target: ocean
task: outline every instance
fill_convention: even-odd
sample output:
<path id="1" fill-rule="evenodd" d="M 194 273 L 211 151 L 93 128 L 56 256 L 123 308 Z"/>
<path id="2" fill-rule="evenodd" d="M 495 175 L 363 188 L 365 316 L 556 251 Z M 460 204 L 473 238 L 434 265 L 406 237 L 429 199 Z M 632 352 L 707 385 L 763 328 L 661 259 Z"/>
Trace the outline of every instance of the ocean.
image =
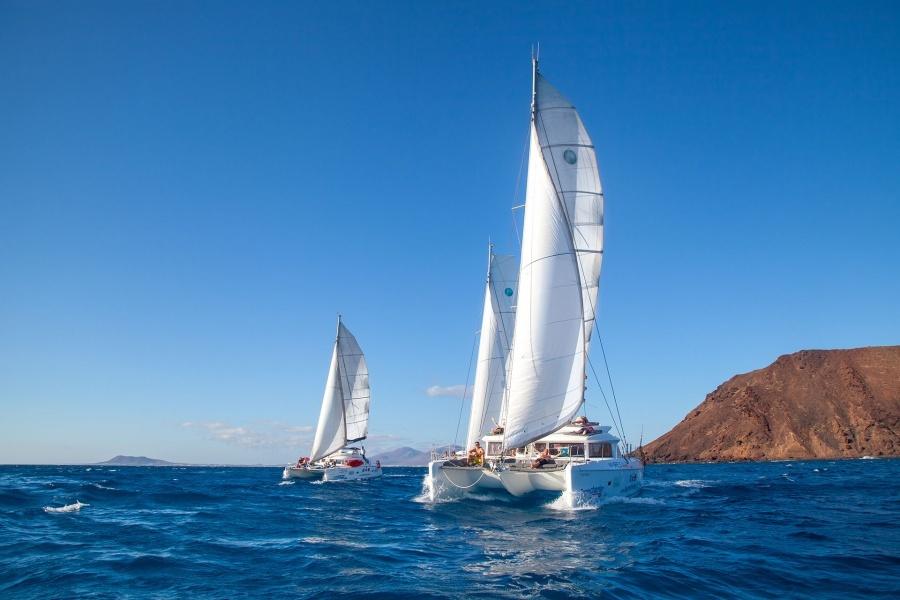
<path id="1" fill-rule="evenodd" d="M 277 468 L 28 466 L 0 466 L 0 598 L 453 598 L 482 596 L 496 598 L 849 598 L 900 597 L 900 460 L 864 460 L 648 466 L 644 488 L 638 497 L 583 503 L 569 509 L 554 495 L 520 499 L 483 492 L 465 500 L 430 504 L 422 499 L 423 468 L 386 468 L 382 479 L 349 483 L 282 482 Z"/>

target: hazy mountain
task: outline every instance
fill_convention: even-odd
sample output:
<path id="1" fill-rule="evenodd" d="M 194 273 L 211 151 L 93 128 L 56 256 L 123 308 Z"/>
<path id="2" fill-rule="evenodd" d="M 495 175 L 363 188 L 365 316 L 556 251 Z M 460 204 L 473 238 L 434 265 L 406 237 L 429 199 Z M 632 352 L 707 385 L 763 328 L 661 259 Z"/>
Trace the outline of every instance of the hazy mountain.
<path id="1" fill-rule="evenodd" d="M 150 458 L 141 456 L 134 456 L 118 455 L 108 460 L 94 464 L 100 465 L 117 466 L 170 466 L 179 465 L 183 463 L 175 463 L 159 459 Z"/>
<path id="2" fill-rule="evenodd" d="M 380 461 L 383 466 L 426 466 L 430 460 L 431 450 L 425 451 L 419 450 L 409 447 L 401 447 L 369 457 L 373 462 L 376 460 Z M 457 450 L 461 447 L 455 446 L 445 446 L 436 449 L 437 453 L 442 453 L 449 449 Z"/>

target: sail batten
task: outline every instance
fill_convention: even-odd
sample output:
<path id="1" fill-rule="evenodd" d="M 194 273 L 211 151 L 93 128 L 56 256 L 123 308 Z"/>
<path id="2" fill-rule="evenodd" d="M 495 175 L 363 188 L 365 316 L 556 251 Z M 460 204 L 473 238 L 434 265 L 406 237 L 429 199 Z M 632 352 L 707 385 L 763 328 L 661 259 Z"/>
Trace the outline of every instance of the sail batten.
<path id="1" fill-rule="evenodd" d="M 535 70 L 533 108 L 525 207 L 525 219 L 519 280 L 520 292 L 511 360 L 505 441 L 506 447 L 520 447 L 553 431 L 572 420 L 583 402 L 586 355 L 595 317 L 603 244 L 603 197 L 593 144 L 573 106 Z"/>

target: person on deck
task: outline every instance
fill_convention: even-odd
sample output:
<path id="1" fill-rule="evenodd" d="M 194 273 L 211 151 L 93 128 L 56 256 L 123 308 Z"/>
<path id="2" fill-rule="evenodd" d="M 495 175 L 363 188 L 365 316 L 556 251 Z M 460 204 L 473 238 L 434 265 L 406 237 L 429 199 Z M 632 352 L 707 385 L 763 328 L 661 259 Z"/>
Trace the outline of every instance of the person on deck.
<path id="1" fill-rule="evenodd" d="M 550 453 L 549 448 L 545 448 L 541 454 L 533 461 L 531 467 L 534 469 L 538 469 L 542 468 L 545 464 L 556 464 Z"/>
<path id="2" fill-rule="evenodd" d="M 468 452 L 468 462 L 469 466 L 483 466 L 484 462 L 484 450 L 480 447 L 480 442 L 476 441 L 473 448 Z"/>

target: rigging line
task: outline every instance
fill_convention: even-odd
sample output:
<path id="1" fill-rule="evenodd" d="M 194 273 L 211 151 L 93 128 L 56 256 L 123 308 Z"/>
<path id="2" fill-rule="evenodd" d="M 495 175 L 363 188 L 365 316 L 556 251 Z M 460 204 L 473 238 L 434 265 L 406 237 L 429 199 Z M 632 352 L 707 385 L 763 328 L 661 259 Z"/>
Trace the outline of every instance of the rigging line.
<path id="1" fill-rule="evenodd" d="M 471 372 L 472 363 L 474 358 L 476 348 L 478 339 L 478 332 L 475 333 L 473 340 L 473 344 L 468 367 L 466 381 L 464 388 L 464 392 L 461 401 L 460 408 L 456 430 L 454 437 L 454 446 L 456 446 L 459 439 L 459 432 L 463 411 L 465 404 Z"/>
<path id="2" fill-rule="evenodd" d="M 516 219 L 515 210 L 522 178 L 522 173 L 529 145 L 531 129 L 530 123 L 525 138 L 521 155 L 519 169 L 517 177 L 513 203 L 514 207 L 511 211 L 511 217 L 519 248 L 521 248 L 521 237 Z M 522 205 L 524 207 L 524 201 Z"/>
<path id="3" fill-rule="evenodd" d="M 600 392 L 611 418 L 613 425 L 620 434 L 624 443 L 628 443 L 620 420 L 617 424 L 616 418 L 608 401 L 608 398 L 603 389 L 601 381 L 598 376 L 592 362 L 588 356 L 587 361 L 592 373 L 593 373 Z"/>
<path id="4" fill-rule="evenodd" d="M 609 368 L 605 351 L 601 336 L 598 329 L 597 337 L 600 345 L 603 358 L 613 398 L 620 424 L 622 423 L 622 420 L 613 384 L 611 377 L 611 373 Z M 627 442 L 624 431 L 622 431 L 623 441 Z"/>

